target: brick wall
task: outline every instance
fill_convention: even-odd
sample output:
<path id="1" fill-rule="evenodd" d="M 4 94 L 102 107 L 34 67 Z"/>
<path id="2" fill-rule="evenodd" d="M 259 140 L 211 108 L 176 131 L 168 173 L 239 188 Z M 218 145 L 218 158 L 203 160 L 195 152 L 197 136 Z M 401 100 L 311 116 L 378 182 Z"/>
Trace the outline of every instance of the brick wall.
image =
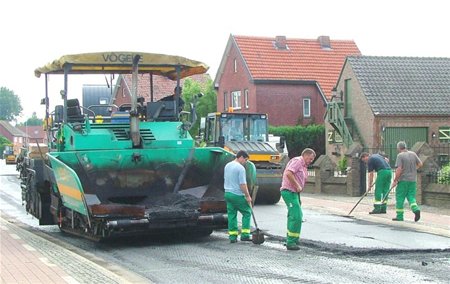
<path id="1" fill-rule="evenodd" d="M 376 133 L 374 133 L 374 127 L 376 119 L 370 107 L 358 81 L 355 76 L 353 71 L 348 64 L 345 64 L 340 79 L 337 85 L 337 94 L 339 98 L 342 91 L 343 97 L 343 101 L 345 101 L 345 81 L 350 79 L 349 83 L 351 91 L 348 99 L 351 99 L 351 115 L 353 118 L 364 141 L 369 148 L 374 148 L 373 144 L 376 139 Z M 332 152 L 335 152 L 336 148 L 336 144 L 329 144 L 327 141 L 326 148 L 326 154 L 332 157 Z M 329 123 L 325 123 L 326 134 L 333 129 Z M 347 149 L 343 145 L 339 145 L 341 153 L 345 153 Z M 337 158 L 335 158 L 333 162 L 337 162 Z M 344 105 L 344 112 L 347 111 Z"/>
<path id="2" fill-rule="evenodd" d="M 375 138 L 379 138 L 374 143 L 375 147 L 379 146 L 380 137 L 382 136 L 382 130 L 383 126 L 386 127 L 428 127 L 428 143 L 435 143 L 439 142 L 438 139 L 433 139 L 432 136 L 433 131 L 438 136 L 440 126 L 441 127 L 449 127 L 450 115 L 448 116 L 425 116 L 403 117 L 380 117 L 379 121 L 374 127 Z"/>
<path id="3" fill-rule="evenodd" d="M 230 51 L 226 59 L 224 68 L 220 78 L 219 86 L 217 94 L 217 111 L 224 111 L 224 94 L 226 91 L 227 106 L 231 106 L 231 92 L 237 91 L 241 91 L 241 103 L 242 109 L 239 111 L 248 112 L 257 112 L 255 90 L 255 86 L 248 81 L 250 77 L 240 55 L 239 55 L 235 46 L 230 47 Z M 249 90 L 249 108 L 245 110 L 244 93 L 245 88 Z M 234 63 L 236 59 L 236 72 L 234 72 Z"/>
<path id="4" fill-rule="evenodd" d="M 256 89 L 258 102 L 257 103 L 257 108 L 259 112 L 264 112 L 269 114 L 269 118 L 270 124 L 275 126 L 286 125 L 307 125 L 312 123 L 319 124 L 323 124 L 324 122 L 323 117 L 326 109 L 322 100 L 315 85 L 294 85 L 272 84 L 257 84 Z M 308 97 L 311 101 L 311 117 L 303 117 L 303 99 Z"/>

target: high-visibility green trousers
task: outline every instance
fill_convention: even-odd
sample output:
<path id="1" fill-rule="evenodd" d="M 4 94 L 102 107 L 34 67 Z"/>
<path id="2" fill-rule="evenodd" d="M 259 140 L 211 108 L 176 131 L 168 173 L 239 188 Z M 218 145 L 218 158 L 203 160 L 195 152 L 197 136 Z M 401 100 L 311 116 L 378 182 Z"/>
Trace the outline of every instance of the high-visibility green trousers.
<path id="1" fill-rule="evenodd" d="M 227 192 L 225 192 L 225 200 L 227 204 L 228 226 L 228 232 L 230 240 L 236 240 L 239 233 L 238 229 L 237 214 L 238 210 L 242 215 L 241 238 L 246 238 L 250 237 L 250 226 L 252 210 L 250 206 L 244 196 L 242 196 Z"/>
<path id="2" fill-rule="evenodd" d="M 386 213 L 388 197 L 387 196 L 383 203 L 383 198 L 388 195 L 388 194 L 390 187 L 392 176 L 392 170 L 390 169 L 384 169 L 377 172 L 377 177 L 375 182 L 374 205 L 374 212 L 381 213 Z"/>
<path id="3" fill-rule="evenodd" d="M 396 188 L 396 210 L 397 220 L 404 220 L 404 202 L 405 198 L 407 199 L 411 209 L 414 213 L 420 210 L 419 206 L 417 204 L 416 199 L 417 183 L 412 181 L 399 181 Z"/>
<path id="4" fill-rule="evenodd" d="M 288 190 L 282 190 L 281 195 L 287 207 L 288 212 L 287 217 L 287 238 L 286 245 L 289 246 L 297 244 L 300 236 L 302 221 L 303 214 L 302 213 L 300 195 L 297 193 L 292 192 Z"/>

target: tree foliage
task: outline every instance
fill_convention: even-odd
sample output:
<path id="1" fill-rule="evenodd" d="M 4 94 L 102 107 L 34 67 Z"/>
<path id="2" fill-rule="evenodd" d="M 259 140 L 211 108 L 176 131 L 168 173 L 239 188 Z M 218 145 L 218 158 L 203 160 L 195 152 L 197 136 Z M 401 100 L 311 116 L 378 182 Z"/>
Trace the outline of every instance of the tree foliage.
<path id="1" fill-rule="evenodd" d="M 0 87 L 0 120 L 12 121 L 13 120 L 17 117 L 19 116 L 23 109 L 20 102 L 20 98 L 11 90 L 5 87 Z"/>
<path id="2" fill-rule="evenodd" d="M 3 152 L 5 148 L 6 145 L 10 145 L 9 146 L 13 145 L 12 142 L 5 137 L 0 135 L 0 157 L 3 157 Z"/>
<path id="3" fill-rule="evenodd" d="M 36 112 L 33 112 L 32 117 L 27 119 L 26 122 L 18 124 L 21 126 L 42 126 L 43 124 L 43 119 L 38 118 Z"/>
<path id="4" fill-rule="evenodd" d="M 190 111 L 190 107 L 191 103 L 194 103 L 194 97 L 201 93 L 204 95 L 197 100 L 196 109 L 197 119 L 190 130 L 190 134 L 194 137 L 198 135 L 199 131 L 200 118 L 205 117 L 208 113 L 216 111 L 216 93 L 213 86 L 213 82 L 210 78 L 205 84 L 202 84 L 189 78 L 185 80 L 183 87 L 182 98 L 186 102 L 184 111 Z"/>
<path id="5" fill-rule="evenodd" d="M 284 136 L 286 140 L 286 144 L 288 149 L 290 158 L 300 155 L 302 151 L 306 148 L 312 148 L 316 153 L 318 158 L 321 155 L 325 154 L 325 127 L 322 125 L 309 125 L 305 127 L 301 126 L 291 126 L 269 127 L 269 133 L 273 134 L 277 136 Z"/>

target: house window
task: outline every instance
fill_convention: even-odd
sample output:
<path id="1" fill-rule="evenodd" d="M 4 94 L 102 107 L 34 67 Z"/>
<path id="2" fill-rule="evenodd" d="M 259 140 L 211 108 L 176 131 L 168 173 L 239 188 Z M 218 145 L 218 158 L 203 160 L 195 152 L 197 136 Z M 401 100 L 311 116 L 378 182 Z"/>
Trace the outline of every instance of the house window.
<path id="1" fill-rule="evenodd" d="M 231 101 L 232 105 L 231 105 L 233 109 L 241 109 L 241 91 L 235 91 L 231 93 Z"/>
<path id="2" fill-rule="evenodd" d="M 439 142 L 442 143 L 450 143 L 450 127 L 439 127 Z"/>
<path id="3" fill-rule="evenodd" d="M 238 60 L 234 59 L 234 73 L 237 73 L 237 61 Z"/>
<path id="4" fill-rule="evenodd" d="M 248 89 L 245 89 L 244 92 L 244 96 L 245 108 L 248 109 L 249 107 L 249 93 Z"/>
<path id="5" fill-rule="evenodd" d="M 224 92 L 223 96 L 224 104 L 224 111 L 227 111 L 228 109 L 228 103 L 227 92 Z"/>
<path id="6" fill-rule="evenodd" d="M 310 117 L 311 115 L 311 99 L 307 98 L 306 98 L 304 99 L 303 100 L 303 117 Z"/>

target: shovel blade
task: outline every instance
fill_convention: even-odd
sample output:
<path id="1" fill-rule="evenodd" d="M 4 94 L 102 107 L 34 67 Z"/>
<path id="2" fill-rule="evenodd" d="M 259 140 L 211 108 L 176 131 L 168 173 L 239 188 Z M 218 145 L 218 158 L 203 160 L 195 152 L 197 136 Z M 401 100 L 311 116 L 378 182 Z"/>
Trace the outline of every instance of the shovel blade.
<path id="1" fill-rule="evenodd" d="M 255 244 L 260 244 L 264 243 L 265 239 L 263 231 L 257 230 L 252 233 L 252 243 Z"/>

